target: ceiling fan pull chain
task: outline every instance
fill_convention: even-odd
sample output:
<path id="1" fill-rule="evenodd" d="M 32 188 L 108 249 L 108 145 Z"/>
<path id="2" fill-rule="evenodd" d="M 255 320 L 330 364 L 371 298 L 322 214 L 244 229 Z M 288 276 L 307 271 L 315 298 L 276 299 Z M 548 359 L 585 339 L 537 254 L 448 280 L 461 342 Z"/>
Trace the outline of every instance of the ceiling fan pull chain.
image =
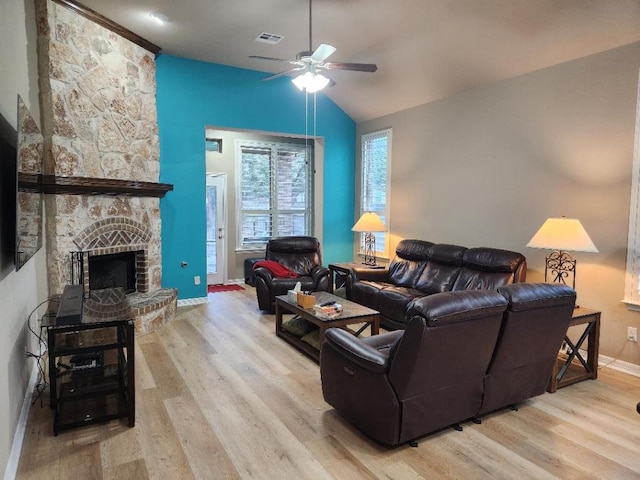
<path id="1" fill-rule="evenodd" d="M 305 88 L 305 148 L 308 148 L 308 100 L 308 96 L 309 94 L 307 90 Z"/>

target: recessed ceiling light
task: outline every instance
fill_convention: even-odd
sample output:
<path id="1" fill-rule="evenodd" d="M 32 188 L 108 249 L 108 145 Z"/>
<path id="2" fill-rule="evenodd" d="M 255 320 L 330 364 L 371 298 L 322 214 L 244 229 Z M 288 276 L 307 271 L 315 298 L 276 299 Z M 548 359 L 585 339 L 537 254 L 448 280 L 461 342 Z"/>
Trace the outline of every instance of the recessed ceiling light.
<path id="1" fill-rule="evenodd" d="M 157 13 L 155 12 L 149 14 L 150 18 L 151 18 L 160 24 L 164 24 L 168 22 L 169 21 L 169 17 L 161 13 Z"/>

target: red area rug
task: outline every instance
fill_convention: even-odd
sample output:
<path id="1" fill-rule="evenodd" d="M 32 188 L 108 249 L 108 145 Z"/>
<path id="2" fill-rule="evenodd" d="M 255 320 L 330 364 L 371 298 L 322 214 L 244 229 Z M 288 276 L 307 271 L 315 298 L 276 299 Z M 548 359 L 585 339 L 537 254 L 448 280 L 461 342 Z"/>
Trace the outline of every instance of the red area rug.
<path id="1" fill-rule="evenodd" d="M 243 286 L 235 284 L 232 284 L 228 285 L 209 285 L 208 288 L 208 293 L 213 293 L 226 292 L 231 291 L 244 290 Z"/>

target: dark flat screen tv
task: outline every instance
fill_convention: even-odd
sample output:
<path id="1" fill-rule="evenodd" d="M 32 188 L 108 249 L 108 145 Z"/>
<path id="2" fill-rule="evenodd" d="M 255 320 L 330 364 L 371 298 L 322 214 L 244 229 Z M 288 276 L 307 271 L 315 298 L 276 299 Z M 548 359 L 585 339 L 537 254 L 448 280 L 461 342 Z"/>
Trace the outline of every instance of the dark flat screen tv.
<path id="1" fill-rule="evenodd" d="M 5 277 L 15 266 L 16 234 L 17 184 L 17 132 L 5 118 L 0 113 L 0 279 Z"/>

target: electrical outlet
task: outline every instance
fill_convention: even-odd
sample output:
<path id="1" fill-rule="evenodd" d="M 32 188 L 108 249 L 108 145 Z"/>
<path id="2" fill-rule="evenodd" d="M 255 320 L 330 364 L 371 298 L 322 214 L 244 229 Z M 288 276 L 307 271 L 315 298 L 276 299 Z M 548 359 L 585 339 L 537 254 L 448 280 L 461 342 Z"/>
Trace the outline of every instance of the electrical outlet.
<path id="1" fill-rule="evenodd" d="M 636 327 L 629 327 L 631 326 L 627 327 L 627 340 L 633 342 L 637 342 L 638 340 L 638 331 Z"/>
<path id="2" fill-rule="evenodd" d="M 194 285 L 200 285 L 201 282 L 200 277 L 201 276 L 194 276 Z"/>

